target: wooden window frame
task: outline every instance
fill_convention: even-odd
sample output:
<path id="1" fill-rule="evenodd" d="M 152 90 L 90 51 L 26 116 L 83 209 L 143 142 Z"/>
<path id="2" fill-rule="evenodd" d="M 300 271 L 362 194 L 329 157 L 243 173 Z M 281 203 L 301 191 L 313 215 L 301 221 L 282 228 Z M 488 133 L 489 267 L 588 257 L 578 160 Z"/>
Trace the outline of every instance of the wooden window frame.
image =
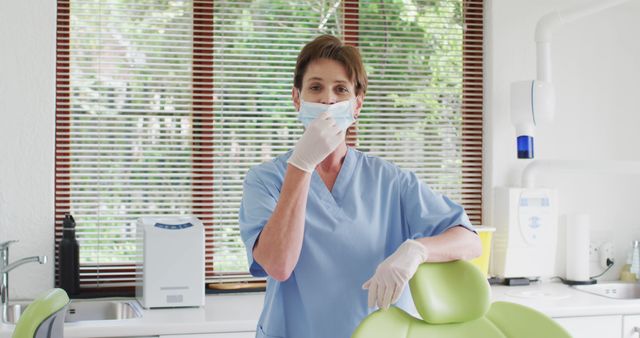
<path id="1" fill-rule="evenodd" d="M 205 223 L 205 255 L 212 256 L 215 249 L 214 234 L 214 218 L 211 212 L 215 207 L 212 184 L 214 180 L 214 114 L 214 92 L 213 81 L 214 57 L 213 53 L 214 35 L 212 20 L 215 4 L 214 0 L 194 0 L 193 71 L 193 104 L 194 130 L 193 144 L 197 154 L 193 158 L 194 183 L 193 190 L 194 214 Z M 70 86 L 70 5 L 70 0 L 57 0 L 56 57 L 56 120 L 55 147 L 56 155 L 66 155 L 66 159 L 56 156 L 55 165 L 55 251 L 58 258 L 58 244 L 62 236 L 62 222 L 70 204 L 71 189 L 69 179 L 63 177 L 70 172 L 70 141 L 69 137 L 70 123 L 70 92 L 64 89 Z M 463 139 L 483 124 L 482 113 L 477 111 L 478 100 L 483 99 L 483 84 L 481 76 L 465 78 L 463 82 L 462 125 Z M 345 43 L 357 47 L 359 43 L 359 0 L 343 2 L 343 23 Z M 482 168 L 482 157 L 481 150 L 463 148 L 463 185 L 478 186 L 477 178 L 472 175 Z M 483 57 L 483 35 L 463 35 L 463 73 L 472 61 Z M 134 287 L 86 287 L 81 286 L 79 297 L 111 296 L 116 295 L 132 296 L 135 291 Z M 465 24 L 483 25 L 483 0 L 463 0 Z M 108 271 L 123 276 L 131 276 L 129 282 L 133 282 L 136 268 L 134 264 L 116 264 L 122 269 Z M 99 275 L 101 266 L 109 266 L 109 263 L 98 265 L 82 265 L 83 270 Z M 347 142 L 351 146 L 357 146 L 357 129 L 351 127 Z M 214 274 L 214 266 L 205 261 L 205 275 Z M 482 219 L 482 199 L 476 202 L 481 214 L 475 218 L 477 222 Z M 55 265 L 55 274 L 56 286 L 60 283 L 57 259 Z"/>

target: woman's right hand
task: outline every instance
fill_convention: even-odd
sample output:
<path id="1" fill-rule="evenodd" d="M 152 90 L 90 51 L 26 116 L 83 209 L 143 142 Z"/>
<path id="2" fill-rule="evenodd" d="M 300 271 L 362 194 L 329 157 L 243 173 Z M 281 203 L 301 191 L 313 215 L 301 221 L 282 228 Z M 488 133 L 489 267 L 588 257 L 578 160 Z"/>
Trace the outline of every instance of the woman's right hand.
<path id="1" fill-rule="evenodd" d="M 328 112 L 324 112 L 311 122 L 297 143 L 292 154 L 287 162 L 304 171 L 312 173 L 316 166 L 332 152 L 336 149 L 339 144 L 344 141 L 345 133 L 338 128 L 335 121 Z"/>

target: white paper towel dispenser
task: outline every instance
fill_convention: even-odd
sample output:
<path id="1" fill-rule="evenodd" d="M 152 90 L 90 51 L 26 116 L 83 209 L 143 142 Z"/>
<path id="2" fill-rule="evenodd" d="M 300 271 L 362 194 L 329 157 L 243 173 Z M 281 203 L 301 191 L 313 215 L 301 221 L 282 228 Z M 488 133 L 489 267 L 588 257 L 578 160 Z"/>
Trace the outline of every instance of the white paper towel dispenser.
<path id="1" fill-rule="evenodd" d="M 142 263 L 140 267 L 141 271 L 142 281 L 136 284 L 136 297 L 144 308 L 191 307 L 203 306 L 205 298 L 204 283 L 204 231 L 202 222 L 195 217 L 141 217 L 137 223 L 138 244 L 142 246 Z"/>

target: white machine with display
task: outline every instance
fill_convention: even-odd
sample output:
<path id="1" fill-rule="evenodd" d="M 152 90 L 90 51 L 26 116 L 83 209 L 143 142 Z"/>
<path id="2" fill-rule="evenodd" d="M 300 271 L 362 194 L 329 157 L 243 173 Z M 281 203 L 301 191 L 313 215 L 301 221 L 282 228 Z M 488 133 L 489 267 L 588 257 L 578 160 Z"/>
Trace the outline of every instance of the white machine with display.
<path id="1" fill-rule="evenodd" d="M 554 275 L 558 223 L 557 194 L 555 190 L 543 188 L 497 188 L 495 199 L 495 224 L 496 230 L 494 234 L 491 270 L 492 274 L 506 279 L 511 278 L 527 278 L 548 277 Z"/>
<path id="2" fill-rule="evenodd" d="M 137 283 L 136 290 L 136 297 L 144 308 L 191 307 L 203 306 L 205 301 L 204 278 L 204 231 L 202 222 L 195 217 L 168 217 L 164 218 L 152 217 L 143 217 L 138 219 L 137 228 L 139 243 L 142 247 L 143 262 L 141 266 L 142 283 Z"/>

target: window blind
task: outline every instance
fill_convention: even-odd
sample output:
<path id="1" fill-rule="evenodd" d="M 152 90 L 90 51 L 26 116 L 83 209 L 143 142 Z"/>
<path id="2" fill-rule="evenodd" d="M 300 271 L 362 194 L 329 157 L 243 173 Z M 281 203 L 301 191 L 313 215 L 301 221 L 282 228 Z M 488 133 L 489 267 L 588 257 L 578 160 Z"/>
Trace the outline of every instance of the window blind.
<path id="1" fill-rule="evenodd" d="M 141 260 L 135 248 L 135 221 L 140 216 L 196 214 L 205 224 L 207 282 L 237 282 L 253 280 L 248 273 L 245 250 L 239 236 L 238 213 L 244 176 L 249 168 L 291 149 L 303 131 L 290 99 L 295 60 L 302 46 L 319 34 L 331 33 L 360 48 L 369 76 L 369 87 L 359 122 L 349 133 L 349 143 L 357 148 L 382 157 L 416 173 L 434 189 L 463 204 L 475 225 L 481 221 L 482 123 L 482 51 L 483 5 L 481 0 L 403 1 L 326 0 L 290 2 L 286 1 L 122 0 L 58 0 L 56 90 L 56 244 L 61 236 L 61 222 L 66 212 L 74 214 L 81 251 L 81 289 L 129 288 L 136 282 L 135 267 Z"/>

